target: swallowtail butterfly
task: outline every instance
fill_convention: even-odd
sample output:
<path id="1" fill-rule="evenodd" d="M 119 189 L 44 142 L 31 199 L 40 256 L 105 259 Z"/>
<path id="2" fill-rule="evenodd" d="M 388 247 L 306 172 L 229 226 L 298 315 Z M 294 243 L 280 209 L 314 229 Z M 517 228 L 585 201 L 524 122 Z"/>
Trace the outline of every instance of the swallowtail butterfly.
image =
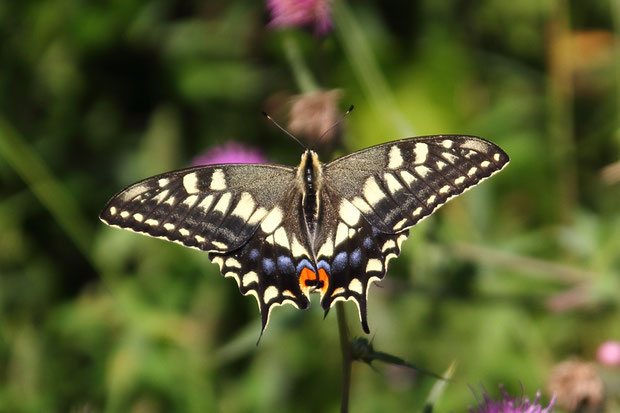
<path id="1" fill-rule="evenodd" d="M 440 135 L 399 140 L 364 149 L 323 164 L 313 150 L 305 150 L 298 167 L 262 164 L 232 164 L 201 166 L 166 173 L 149 178 L 128 187 L 112 198 L 99 217 L 106 224 L 164 239 L 207 252 L 211 261 L 219 266 L 223 275 L 234 279 L 243 295 L 253 294 L 258 302 L 264 331 L 273 307 L 288 303 L 300 309 L 308 309 L 310 293 L 319 292 L 322 309 L 326 312 L 339 300 L 353 300 L 357 305 L 362 326 L 367 334 L 367 294 L 371 283 L 384 278 L 389 260 L 399 255 L 402 242 L 408 237 L 409 229 L 444 203 L 499 171 L 510 161 L 508 155 L 495 144 L 474 136 Z"/>

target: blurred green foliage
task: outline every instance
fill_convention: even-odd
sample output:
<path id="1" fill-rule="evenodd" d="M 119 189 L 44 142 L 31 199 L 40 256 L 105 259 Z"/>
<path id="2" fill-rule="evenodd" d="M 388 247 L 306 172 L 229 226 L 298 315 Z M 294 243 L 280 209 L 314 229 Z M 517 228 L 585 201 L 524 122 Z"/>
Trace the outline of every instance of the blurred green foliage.
<path id="1" fill-rule="evenodd" d="M 300 92 L 283 48 L 284 37 L 293 38 L 320 87 L 343 90 L 342 109 L 354 102 L 357 110 L 349 117 L 341 153 L 400 137 L 404 127 L 417 134 L 461 133 L 483 136 L 499 144 L 513 159 L 507 170 L 453 202 L 414 229 L 400 259 L 393 261 L 384 283 L 370 292 L 369 318 L 375 347 L 440 374 L 456 361 L 455 380 L 446 384 L 435 411 L 463 411 L 476 402 L 467 384 L 496 389 L 500 381 L 513 393 L 543 389 L 552 365 L 567 358 L 593 359 L 597 346 L 606 339 L 620 338 L 620 170 L 618 22 L 620 15 L 617 2 L 515 1 L 357 1 L 335 11 L 335 32 L 323 39 L 297 30 L 269 31 L 263 2 L 245 0 L 115 0 L 97 3 L 77 0 L 0 1 L 0 411 L 25 412 L 206 412 L 337 411 L 339 405 L 340 357 L 335 315 L 323 319 L 316 299 L 312 310 L 277 309 L 258 348 L 259 318 L 254 299 L 240 296 L 234 282 L 221 277 L 203 253 L 105 226 L 96 219 L 100 209 L 113 193 L 146 176 L 186 166 L 203 149 L 231 140 L 259 146 L 275 162 L 296 164 L 300 148 L 260 116 L 262 109 L 283 120 L 288 96 Z M 435 379 L 400 368 L 379 366 L 377 372 L 360 363 L 354 365 L 351 407 L 354 412 L 421 411 Z M 361 334 L 352 303 L 347 304 L 354 334 Z M 618 389 L 610 393 L 608 412 L 618 408 Z M 370 50 L 370 64 L 362 58 Z"/>

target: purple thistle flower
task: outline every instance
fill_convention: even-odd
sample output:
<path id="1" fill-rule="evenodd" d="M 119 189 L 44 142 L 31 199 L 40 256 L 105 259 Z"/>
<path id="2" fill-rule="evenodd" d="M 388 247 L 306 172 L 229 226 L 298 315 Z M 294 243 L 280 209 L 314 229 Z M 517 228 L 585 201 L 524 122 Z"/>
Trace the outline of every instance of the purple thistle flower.
<path id="1" fill-rule="evenodd" d="M 259 149 L 234 142 L 230 142 L 225 144 L 213 147 L 193 159 L 192 166 L 198 166 L 215 164 L 242 163 L 268 163 L 268 161 L 264 154 Z"/>
<path id="2" fill-rule="evenodd" d="M 267 7 L 271 14 L 272 19 L 269 25 L 276 27 L 293 27 L 314 26 L 316 35 L 325 35 L 332 27 L 329 4 L 332 0 L 267 0 Z"/>
<path id="3" fill-rule="evenodd" d="M 503 386 L 504 385 L 500 385 L 503 399 L 497 401 L 493 401 L 485 390 L 483 393 L 483 397 L 484 401 L 479 404 L 476 409 L 469 407 L 469 413 L 549 413 L 553 412 L 553 405 L 555 401 L 555 394 L 552 398 L 548 406 L 545 409 L 539 402 L 540 397 L 541 395 L 539 390 L 536 394 L 536 397 L 532 403 L 527 397 L 522 396 L 511 398 Z"/>
<path id="4" fill-rule="evenodd" d="M 602 364 L 615 367 L 620 366 L 620 341 L 610 340 L 605 342 L 600 345 L 597 351 L 597 360 Z"/>

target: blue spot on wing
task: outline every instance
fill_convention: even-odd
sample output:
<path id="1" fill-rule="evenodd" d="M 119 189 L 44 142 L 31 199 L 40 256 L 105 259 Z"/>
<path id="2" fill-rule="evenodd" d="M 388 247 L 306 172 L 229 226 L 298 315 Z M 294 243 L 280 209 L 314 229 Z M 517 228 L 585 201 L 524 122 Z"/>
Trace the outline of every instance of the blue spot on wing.
<path id="1" fill-rule="evenodd" d="M 249 257 L 252 261 L 256 261 L 258 259 L 259 255 L 259 253 L 258 249 L 254 248 L 256 249 L 252 249 L 249 254 Z"/>
<path id="2" fill-rule="evenodd" d="M 306 259 L 302 259 L 298 265 L 297 266 L 296 271 L 297 269 L 297 274 L 300 274 L 303 269 L 304 268 L 308 268 L 314 272 L 316 272 L 311 262 Z"/>
<path id="3" fill-rule="evenodd" d="M 371 237 L 366 237 L 363 242 L 363 246 L 367 249 L 371 249 L 373 247 L 374 243 Z"/>
<path id="4" fill-rule="evenodd" d="M 350 261 L 353 267 L 359 267 L 361 263 L 361 250 L 359 247 L 353 251 L 350 256 Z"/>
<path id="5" fill-rule="evenodd" d="M 331 267 L 328 262 L 324 261 L 325 260 L 320 260 L 317 265 L 319 269 L 323 268 L 329 275 L 331 271 Z"/>
<path id="6" fill-rule="evenodd" d="M 346 252 L 339 252 L 341 253 L 337 254 L 332 263 L 332 266 L 333 272 L 340 272 L 344 270 L 346 268 L 348 260 L 348 255 Z"/>
<path id="7" fill-rule="evenodd" d="M 295 274 L 295 267 L 292 262 L 291 258 L 287 256 L 279 256 L 277 259 L 278 269 L 279 267 L 280 272 L 285 273 L 291 273 Z"/>
<path id="8" fill-rule="evenodd" d="M 275 271 L 275 264 L 273 260 L 268 258 L 263 258 L 262 263 L 263 267 L 263 271 L 268 275 L 273 275 Z"/>

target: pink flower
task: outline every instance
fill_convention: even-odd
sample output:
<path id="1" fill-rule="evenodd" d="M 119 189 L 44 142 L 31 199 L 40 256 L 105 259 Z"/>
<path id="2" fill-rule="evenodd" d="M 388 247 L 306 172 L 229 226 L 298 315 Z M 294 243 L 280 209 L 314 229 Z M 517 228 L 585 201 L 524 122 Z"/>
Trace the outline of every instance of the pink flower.
<path id="1" fill-rule="evenodd" d="M 267 159 L 259 149 L 233 142 L 230 142 L 225 144 L 211 148 L 193 159 L 192 166 L 198 166 L 215 164 L 244 163 L 268 163 Z"/>
<path id="2" fill-rule="evenodd" d="M 553 406 L 555 399 L 555 395 L 552 399 L 548 406 L 545 409 L 539 402 L 540 396 L 540 392 L 537 392 L 536 397 L 532 403 L 527 397 L 522 396 L 511 398 L 502 385 L 500 387 L 502 394 L 502 399 L 498 401 L 493 401 L 487 392 L 483 392 L 483 402 L 480 403 L 475 410 L 470 407 L 469 409 L 470 413 L 549 413 L 553 412 Z"/>
<path id="3" fill-rule="evenodd" d="M 315 33 L 322 35 L 327 33 L 332 27 L 329 4 L 332 0 L 267 0 L 267 7 L 270 11 L 272 19 L 270 25 L 276 27 L 295 27 L 310 26 L 314 25 Z"/>
<path id="4" fill-rule="evenodd" d="M 610 366 L 620 366 L 620 342 L 618 341 L 610 340 L 605 342 L 600 345 L 597 351 L 597 360 L 602 364 Z"/>

